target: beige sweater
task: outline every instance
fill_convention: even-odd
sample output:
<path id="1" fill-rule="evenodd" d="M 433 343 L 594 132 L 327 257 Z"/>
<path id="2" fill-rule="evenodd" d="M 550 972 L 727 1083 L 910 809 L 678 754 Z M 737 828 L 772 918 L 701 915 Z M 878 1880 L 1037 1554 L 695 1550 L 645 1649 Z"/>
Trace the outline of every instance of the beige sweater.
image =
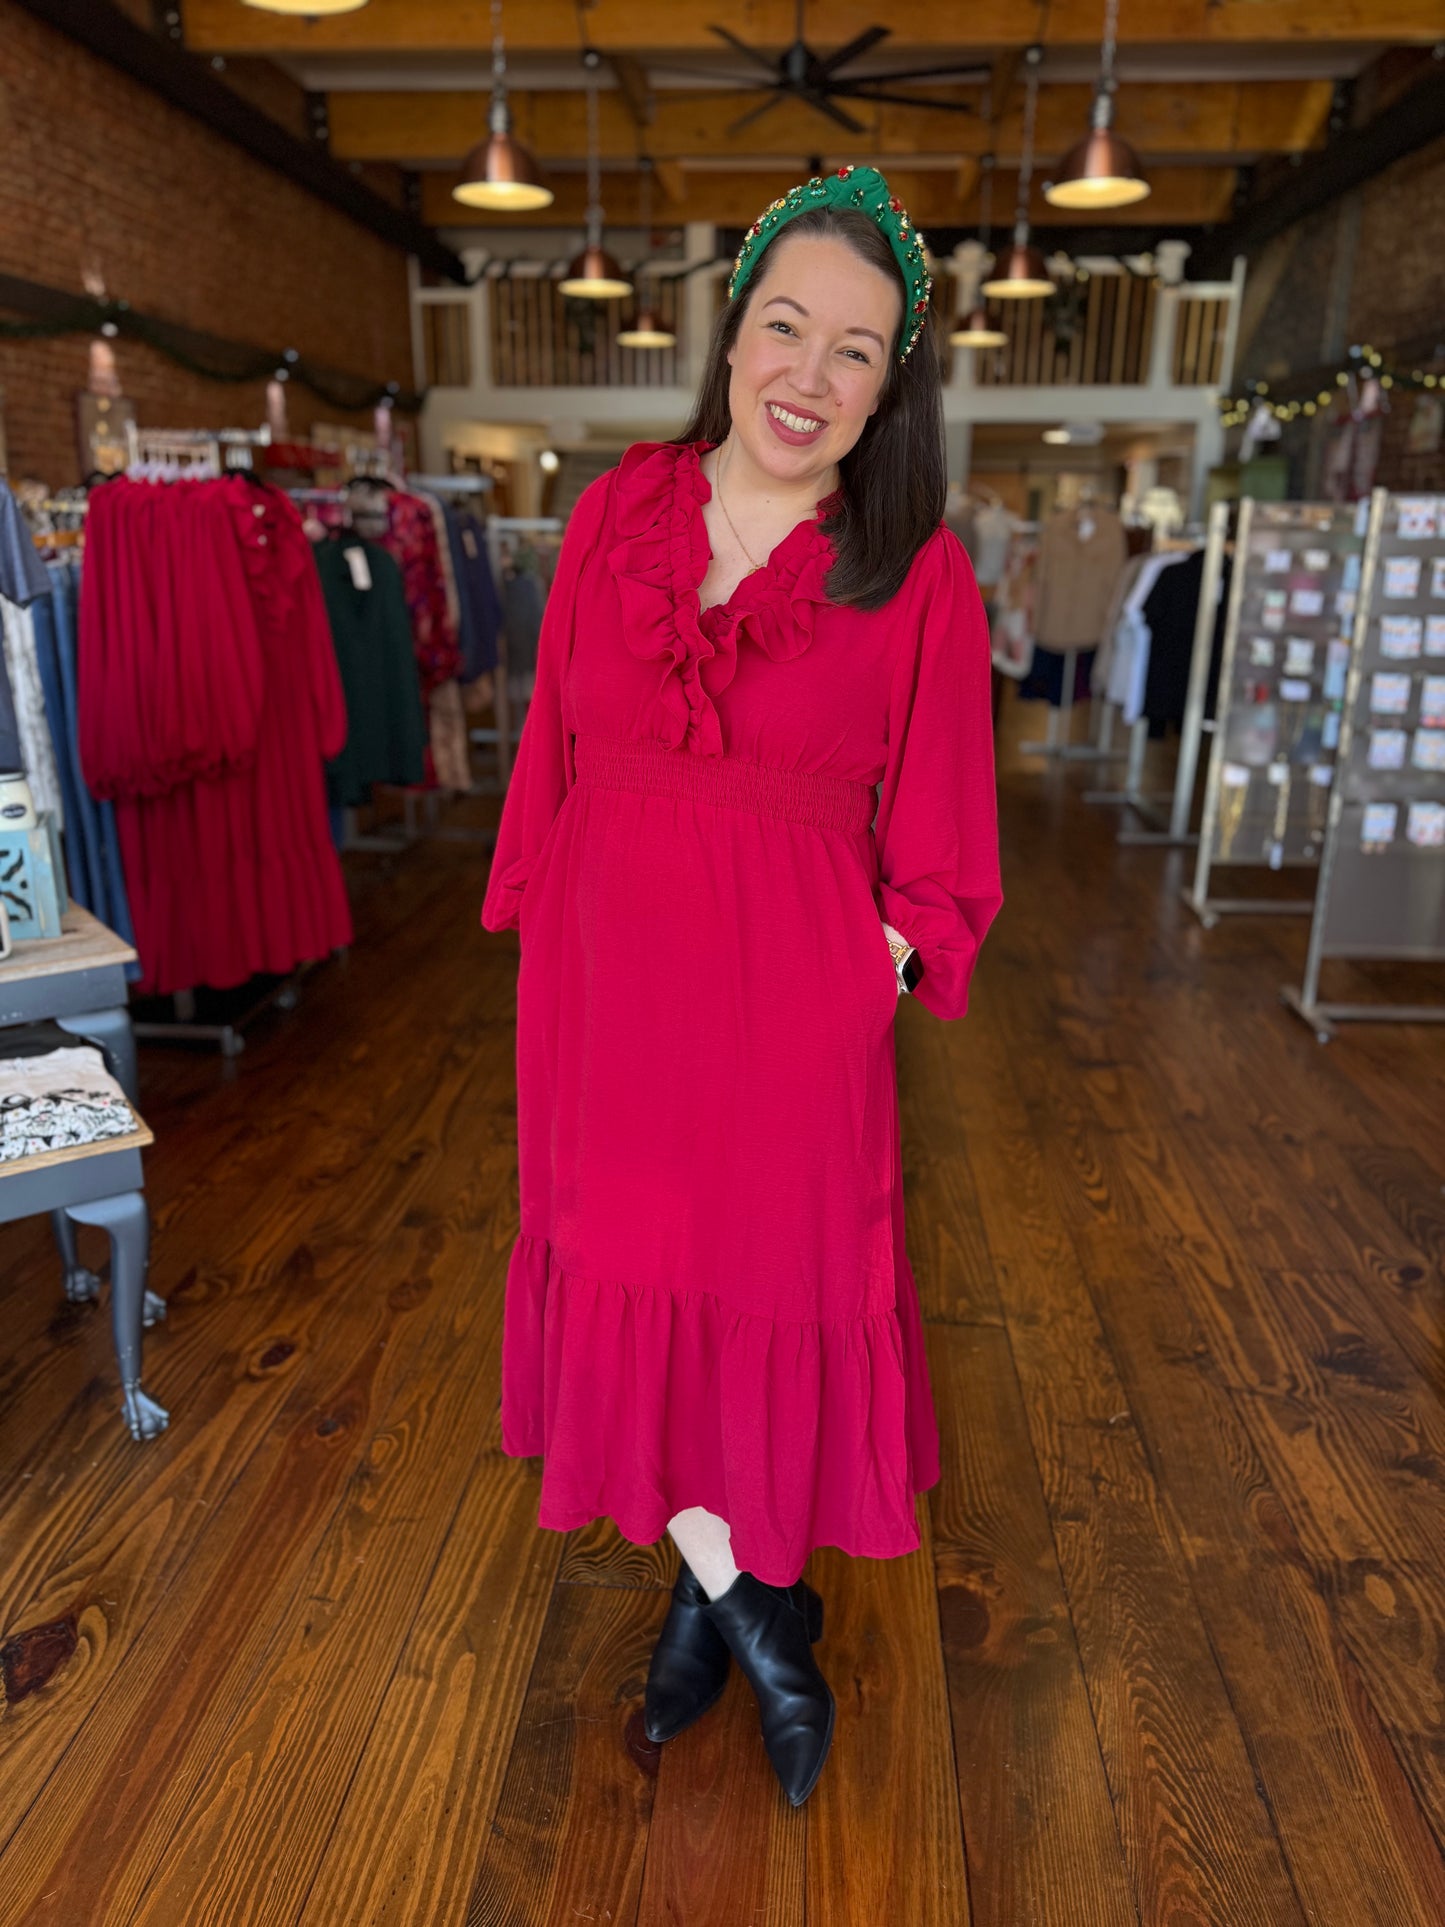
<path id="1" fill-rule="evenodd" d="M 1055 650 L 1092 647 L 1101 640 L 1109 607 L 1127 558 L 1127 547 L 1120 517 L 1111 509 L 1091 507 L 1057 512 L 1045 524 L 1040 541 L 1034 639 L 1041 645 Z M 1080 529 L 1094 524 L 1088 540 L 1081 539 Z"/>

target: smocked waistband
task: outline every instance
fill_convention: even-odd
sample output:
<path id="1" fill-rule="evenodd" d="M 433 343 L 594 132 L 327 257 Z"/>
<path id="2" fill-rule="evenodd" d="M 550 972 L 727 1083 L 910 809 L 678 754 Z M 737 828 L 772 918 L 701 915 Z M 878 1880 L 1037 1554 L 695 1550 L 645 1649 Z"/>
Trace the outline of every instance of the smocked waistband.
<path id="1" fill-rule="evenodd" d="M 854 779 L 775 768 L 734 758 L 706 756 L 670 749 L 660 743 L 578 734 L 575 739 L 575 766 L 578 783 L 651 795 L 681 796 L 702 803 L 853 833 L 867 830 L 877 809 L 875 788 Z"/>

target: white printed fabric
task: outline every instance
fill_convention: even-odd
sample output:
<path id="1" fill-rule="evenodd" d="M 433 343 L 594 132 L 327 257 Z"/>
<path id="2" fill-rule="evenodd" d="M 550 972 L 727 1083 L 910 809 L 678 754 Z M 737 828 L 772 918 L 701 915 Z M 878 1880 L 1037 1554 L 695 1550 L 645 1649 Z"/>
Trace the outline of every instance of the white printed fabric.
<path id="1" fill-rule="evenodd" d="M 0 1061 L 0 1165 L 51 1151 L 130 1134 L 137 1129 L 137 1119 L 120 1088 L 106 1071 L 100 1052 L 90 1047 L 55 1050 L 42 1055 Z"/>

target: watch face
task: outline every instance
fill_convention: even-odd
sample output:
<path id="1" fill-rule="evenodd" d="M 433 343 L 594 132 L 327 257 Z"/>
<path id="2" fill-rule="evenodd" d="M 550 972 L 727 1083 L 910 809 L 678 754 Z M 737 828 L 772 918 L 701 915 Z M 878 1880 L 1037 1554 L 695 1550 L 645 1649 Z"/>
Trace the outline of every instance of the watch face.
<path id="1" fill-rule="evenodd" d="M 913 990 L 925 974 L 916 949 L 907 958 L 902 971 L 904 984 L 909 991 Z"/>

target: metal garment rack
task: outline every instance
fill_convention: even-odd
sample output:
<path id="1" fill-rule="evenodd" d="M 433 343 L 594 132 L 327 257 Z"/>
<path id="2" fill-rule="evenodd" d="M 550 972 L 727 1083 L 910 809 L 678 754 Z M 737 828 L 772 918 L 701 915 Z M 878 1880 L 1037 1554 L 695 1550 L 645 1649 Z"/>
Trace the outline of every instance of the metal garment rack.
<path id="1" fill-rule="evenodd" d="M 1151 797 L 1143 791 L 1143 768 L 1148 738 L 1148 720 L 1142 719 L 1131 727 L 1129 761 L 1122 792 L 1086 792 L 1086 802 L 1125 804 L 1150 827 L 1141 830 L 1122 822 L 1116 841 L 1125 846 L 1190 847 L 1198 843 L 1198 835 L 1189 831 L 1202 739 L 1216 727 L 1204 714 L 1225 556 L 1228 550 L 1231 504 L 1222 501 L 1211 508 L 1204 545 L 1204 564 L 1190 660 L 1190 670 L 1173 787 L 1167 795 Z"/>
<path id="2" fill-rule="evenodd" d="M 255 431 L 233 430 L 141 429 L 131 420 L 126 423 L 128 466 L 131 471 L 174 463 L 181 474 L 194 467 L 211 476 L 253 468 L 252 449 L 270 446 L 273 439 L 269 427 Z M 294 1009 L 300 1000 L 300 981 L 315 965 L 303 964 L 232 1019 L 223 1023 L 198 1023 L 194 988 L 173 993 L 174 1022 L 137 1021 L 131 1026 L 137 1039 L 154 1042 L 201 1042 L 217 1044 L 225 1060 L 235 1059 L 245 1048 L 244 1030 L 269 1008 Z"/>
<path id="3" fill-rule="evenodd" d="M 1333 563 L 1358 553 L 1353 514 L 1339 504 L 1265 503 L 1247 499 L 1241 504 L 1215 720 L 1193 884 L 1182 892 L 1184 901 L 1208 930 L 1225 914 L 1311 916 L 1312 898 L 1218 898 L 1210 895 L 1211 872 L 1216 866 L 1318 870 L 1320 860 L 1314 854 L 1283 855 L 1283 842 L 1288 830 L 1288 806 L 1293 784 L 1291 761 L 1272 751 L 1267 767 L 1269 784 L 1282 792 L 1276 807 L 1276 852 L 1247 866 L 1228 854 L 1234 832 L 1226 825 L 1223 848 L 1216 850 L 1223 789 L 1248 791 L 1254 778 L 1229 762 L 1226 754 L 1232 722 L 1247 709 L 1236 702 L 1235 679 L 1239 658 L 1241 621 L 1247 598 L 1263 593 L 1254 567 L 1251 543 L 1272 537 L 1280 554 L 1292 543 L 1312 543 L 1332 558 L 1324 573 L 1333 573 Z M 1285 606 L 1268 636 L 1255 639 L 1289 647 L 1284 631 L 1295 603 L 1287 588 L 1291 573 L 1286 569 L 1279 594 Z M 1342 591 L 1335 593 L 1336 611 L 1325 612 L 1323 589 L 1319 615 L 1295 615 L 1296 627 L 1314 621 L 1327 627 L 1343 628 L 1345 619 L 1337 616 Z M 1277 706 L 1293 700 L 1284 693 L 1285 676 L 1276 682 Z M 1304 639 L 1319 647 L 1324 640 L 1324 629 L 1319 636 Z"/>
<path id="4" fill-rule="evenodd" d="M 1371 764 L 1373 720 L 1403 724 L 1414 713 L 1418 732 L 1425 717 L 1443 713 L 1425 705 L 1423 680 L 1417 709 L 1413 663 L 1422 663 L 1437 681 L 1445 681 L 1445 497 L 1399 496 L 1380 488 L 1371 498 L 1353 649 L 1325 844 L 1302 985 L 1281 987 L 1281 1001 L 1315 1031 L 1317 1042 L 1329 1042 L 1340 1022 L 1445 1023 L 1445 1003 L 1411 1004 L 1320 1002 L 1319 981 L 1324 960 L 1445 962 L 1445 844 L 1417 842 L 1399 837 L 1399 815 L 1422 806 L 1434 814 L 1437 835 L 1445 818 L 1445 770 L 1414 762 L 1394 770 Z M 1407 676 L 1412 685 L 1407 708 L 1389 715 L 1375 708 L 1375 678 L 1380 675 Z M 1382 626 L 1392 619 L 1417 626 L 1418 651 L 1385 654 Z M 1417 587 L 1405 594 L 1388 580 L 1390 563 L 1416 561 Z M 1368 844 L 1370 807 L 1389 813 L 1389 839 Z M 1434 525 L 1434 536 L 1406 533 L 1410 511 Z M 1423 723 L 1431 735 L 1445 736 L 1445 728 Z"/>
<path id="5" fill-rule="evenodd" d="M 507 637 L 504 619 L 498 638 L 498 663 L 495 675 L 495 727 L 481 727 L 470 730 L 470 739 L 474 744 L 493 747 L 496 755 L 499 785 L 504 794 L 509 785 L 514 751 L 519 744 L 524 711 L 516 729 L 512 728 Z M 488 555 L 499 590 L 501 583 L 502 544 L 508 536 L 530 534 L 562 535 L 564 524 L 558 517 L 489 517 L 487 525 Z"/>

